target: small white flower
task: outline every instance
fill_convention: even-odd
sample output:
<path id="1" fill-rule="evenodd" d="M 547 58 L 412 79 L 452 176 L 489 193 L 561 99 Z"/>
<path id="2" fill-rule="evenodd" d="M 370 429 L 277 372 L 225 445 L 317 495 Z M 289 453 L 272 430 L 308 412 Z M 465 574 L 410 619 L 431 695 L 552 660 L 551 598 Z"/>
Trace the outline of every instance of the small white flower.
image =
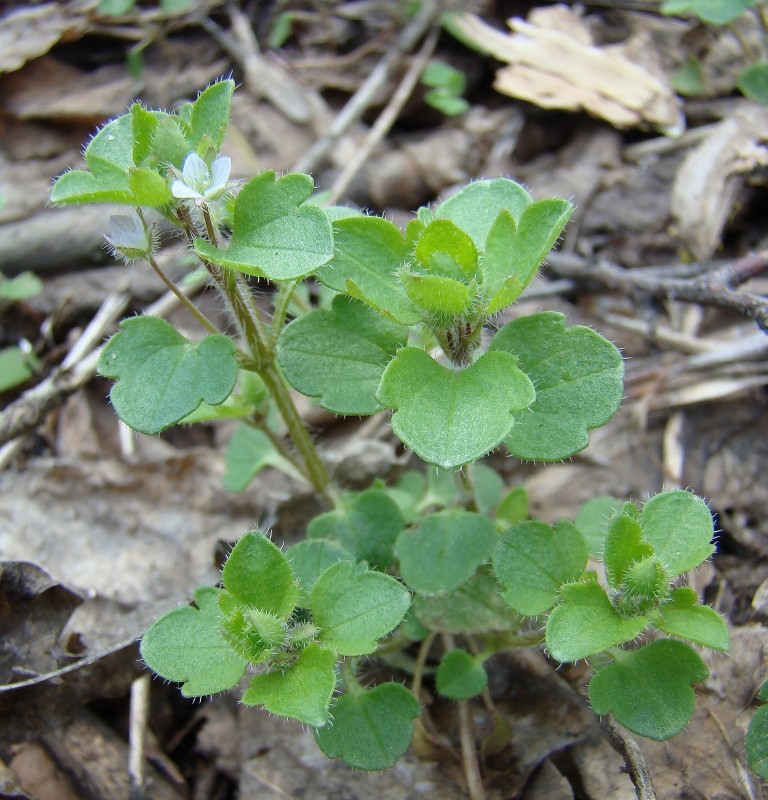
<path id="1" fill-rule="evenodd" d="M 171 191 L 173 196 L 179 199 L 191 199 L 200 203 L 216 199 L 222 195 L 228 188 L 227 184 L 231 169 L 231 159 L 225 156 L 221 156 L 215 159 L 210 168 L 203 159 L 193 151 L 186 158 L 184 162 L 181 177 L 171 181 Z"/>
<path id="2" fill-rule="evenodd" d="M 130 215 L 114 215 L 109 218 L 109 235 L 104 237 L 114 251 L 115 255 L 129 261 L 146 257 L 151 253 L 154 243 L 152 233 L 137 212 L 133 211 Z"/>

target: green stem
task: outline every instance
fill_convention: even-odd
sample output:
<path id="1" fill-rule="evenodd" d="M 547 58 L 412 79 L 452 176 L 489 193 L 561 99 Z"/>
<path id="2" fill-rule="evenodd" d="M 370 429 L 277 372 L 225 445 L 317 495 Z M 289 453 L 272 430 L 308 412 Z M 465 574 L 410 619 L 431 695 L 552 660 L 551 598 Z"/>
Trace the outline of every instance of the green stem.
<path id="1" fill-rule="evenodd" d="M 270 327 L 269 340 L 269 347 L 274 350 L 277 344 L 278 338 L 285 323 L 290 302 L 298 282 L 294 280 L 280 283 L 274 303 L 274 308 L 272 322 Z"/>
<path id="2" fill-rule="evenodd" d="M 477 512 L 479 511 L 476 500 L 476 490 L 474 478 L 474 463 L 468 463 L 458 470 L 458 476 L 464 490 L 466 497 L 464 501 L 464 506 L 468 511 Z"/>
<path id="3" fill-rule="evenodd" d="M 418 702 L 420 702 L 420 691 L 429 652 L 438 633 L 432 632 L 425 637 L 420 646 L 413 675 L 411 691 Z"/>
<path id="4" fill-rule="evenodd" d="M 273 363 L 268 363 L 258 371 L 265 384 L 281 415 L 296 449 L 306 465 L 307 473 L 314 488 L 325 495 L 336 507 L 341 502 L 335 489 L 331 485 L 328 473 L 297 410 L 289 391 L 281 375 Z"/>
<path id="5" fill-rule="evenodd" d="M 340 663 L 340 669 L 347 693 L 354 696 L 363 694 L 365 690 L 356 677 L 354 668 L 349 659 L 343 659 Z"/>
<path id="6" fill-rule="evenodd" d="M 158 276 L 169 290 L 179 301 L 203 326 L 207 330 L 213 334 L 222 333 L 179 289 L 165 274 L 151 253 L 148 257 L 148 262 Z"/>

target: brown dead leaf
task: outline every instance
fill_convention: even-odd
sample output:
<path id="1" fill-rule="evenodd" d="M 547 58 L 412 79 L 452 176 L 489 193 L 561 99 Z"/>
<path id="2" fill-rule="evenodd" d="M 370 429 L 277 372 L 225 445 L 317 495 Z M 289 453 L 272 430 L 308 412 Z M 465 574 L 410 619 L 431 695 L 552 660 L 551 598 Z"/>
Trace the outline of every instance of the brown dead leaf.
<path id="1" fill-rule="evenodd" d="M 452 17 L 452 25 L 460 32 L 463 39 L 475 48 L 509 64 L 497 72 L 494 86 L 499 92 L 528 101 L 541 107 L 574 110 L 582 109 L 609 122 L 617 128 L 630 128 L 647 123 L 667 132 L 680 131 L 683 126 L 680 102 L 661 67 L 661 61 L 648 32 L 640 28 L 626 41 L 617 45 L 598 46 L 593 43 L 591 34 L 578 15 L 565 5 L 533 9 L 527 21 L 515 17 L 508 22 L 513 34 L 504 34 L 470 13 L 458 14 Z"/>
<path id="2" fill-rule="evenodd" d="M 696 260 L 709 259 L 718 247 L 726 224 L 732 215 L 745 188 L 747 177 L 768 167 L 768 109 L 757 103 L 744 100 L 739 103 L 732 114 L 712 127 L 705 139 L 688 153 L 677 172 L 671 191 L 671 209 L 676 232 L 685 247 Z"/>
<path id="3" fill-rule="evenodd" d="M 51 2 L 38 5 L 30 4 L 20 4 L 0 19 L 0 72 L 11 72 L 18 69 L 27 62 L 47 52 L 57 43 L 63 39 L 73 40 L 79 38 L 85 31 L 89 24 L 88 14 L 98 6 L 98 0 L 71 0 L 67 2 Z"/>

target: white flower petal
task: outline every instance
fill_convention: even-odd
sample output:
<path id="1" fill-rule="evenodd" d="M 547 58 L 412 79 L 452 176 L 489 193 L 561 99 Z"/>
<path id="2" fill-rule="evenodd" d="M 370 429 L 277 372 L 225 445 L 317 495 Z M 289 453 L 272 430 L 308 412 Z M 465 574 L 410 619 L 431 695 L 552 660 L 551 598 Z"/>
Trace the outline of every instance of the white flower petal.
<path id="1" fill-rule="evenodd" d="M 208 188 L 211 190 L 223 189 L 229 177 L 231 170 L 231 158 L 224 156 L 215 159 L 212 165 L 211 172 L 211 181 Z"/>
<path id="2" fill-rule="evenodd" d="M 171 192 L 173 196 L 179 199 L 199 199 L 203 196 L 199 192 L 187 185 L 184 181 L 176 179 L 171 183 Z"/>
<path id="3" fill-rule="evenodd" d="M 210 182 L 211 178 L 209 169 L 204 160 L 193 151 L 185 159 L 182 172 L 184 181 L 189 187 L 194 189 L 201 193 Z"/>

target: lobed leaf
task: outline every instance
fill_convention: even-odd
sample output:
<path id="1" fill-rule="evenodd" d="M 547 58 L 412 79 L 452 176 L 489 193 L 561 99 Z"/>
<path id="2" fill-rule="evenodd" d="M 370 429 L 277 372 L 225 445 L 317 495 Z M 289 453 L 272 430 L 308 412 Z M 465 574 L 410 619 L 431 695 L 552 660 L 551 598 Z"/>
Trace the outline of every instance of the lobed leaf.
<path id="1" fill-rule="evenodd" d="M 386 574 L 367 570 L 365 565 L 344 561 L 335 564 L 324 571 L 315 583 L 311 591 L 309 604 L 314 622 L 321 629 L 320 642 L 342 655 L 353 656 L 374 652 L 380 639 L 392 631 L 402 620 L 410 605 L 411 599 L 408 590 L 394 578 Z"/>
<path id="2" fill-rule="evenodd" d="M 530 520 L 516 523 L 498 538 L 492 561 L 496 577 L 503 589 L 503 598 L 518 613 L 528 616 L 535 616 L 549 610 L 557 600 L 562 584 L 577 580 L 581 575 L 587 563 L 587 548 L 581 533 L 572 523 L 562 521 L 552 527 L 542 522 Z"/>
<path id="3" fill-rule="evenodd" d="M 401 350 L 384 371 L 377 396 L 382 405 L 393 409 L 392 426 L 397 436 L 423 460 L 444 468 L 454 468 L 482 457 L 500 443 L 513 425 L 515 412 L 528 408 L 534 400 L 535 392 L 530 379 L 518 368 L 516 359 L 508 353 L 485 353 L 466 369 L 454 370 L 440 365 L 425 352 L 417 348 L 408 347 Z"/>
<path id="4" fill-rule="evenodd" d="M 334 652 L 312 643 L 302 650 L 297 659 L 289 668 L 283 671 L 272 671 L 255 676 L 241 698 L 245 706 L 261 705 L 274 714 L 299 720 L 303 723 L 317 728 L 326 724 L 329 719 L 329 707 L 336 684 L 335 666 L 337 658 Z"/>
<path id="5" fill-rule="evenodd" d="M 278 362 L 286 378 L 292 386 L 303 394 L 317 398 L 323 407 L 338 414 L 357 415 L 368 415 L 382 409 L 375 396 L 386 365 L 407 341 L 407 331 L 402 326 L 387 319 L 370 308 L 345 296 L 336 296 L 330 309 L 317 309 L 295 320 L 283 329 L 278 340 L 277 351 Z"/>
<path id="6" fill-rule="evenodd" d="M 445 653 L 442 658 L 438 667 L 436 678 L 437 690 L 444 696 L 454 700 L 465 700 L 477 696 L 488 686 L 488 676 L 482 664 L 468 652 L 460 648 L 456 648 Z"/>
<path id="7" fill-rule="evenodd" d="M 140 649 L 141 655 L 147 665 L 161 677 L 167 680 L 184 683 L 180 691 L 186 697 L 196 697 L 209 695 L 228 690 L 237 684 L 245 672 L 247 661 L 233 651 L 226 641 L 219 627 L 218 590 L 212 587 L 200 587 L 195 592 L 196 608 L 189 606 L 172 610 L 153 623 L 142 638 Z"/>
<path id="8" fill-rule="evenodd" d="M 313 189 L 313 182 L 309 176 L 297 173 L 286 175 L 276 181 L 274 171 L 266 171 L 245 184 L 235 200 L 233 232 L 228 249 L 219 248 L 202 239 L 195 240 L 195 249 L 200 257 L 216 264 L 270 280 L 291 280 L 307 276 L 333 257 L 333 232 L 327 216 L 320 208 L 306 203 Z"/>
<path id="9" fill-rule="evenodd" d="M 686 639 L 716 650 L 726 651 L 729 646 L 729 631 L 725 621 L 714 609 L 699 603 L 695 591 L 689 587 L 680 587 L 672 592 L 670 599 L 661 605 L 658 610 L 660 617 L 659 629 L 671 635 Z"/>
<path id="10" fill-rule="evenodd" d="M 574 662 L 633 639 L 645 629 L 649 621 L 645 616 L 623 617 L 616 611 L 602 587 L 593 581 L 563 585 L 561 589 L 562 603 L 554 608 L 547 619 L 546 634 L 546 644 L 552 656 L 561 662 Z"/>
<path id="11" fill-rule="evenodd" d="M 543 312 L 518 319 L 504 326 L 496 335 L 490 345 L 489 351 L 510 353 L 518 358 L 520 367 L 536 386 L 536 400 L 528 413 L 521 415 L 505 440 L 509 452 L 521 459 L 551 461 L 562 460 L 585 448 L 589 444 L 588 431 L 606 423 L 617 411 L 622 397 L 624 368 L 621 354 L 614 345 L 590 329 L 582 326 L 566 327 L 564 315 L 554 312 Z"/>
<path id="12" fill-rule="evenodd" d="M 412 590 L 423 595 L 441 594 L 455 590 L 472 577 L 479 566 L 487 561 L 496 542 L 496 531 L 494 525 L 487 517 L 460 509 L 452 509 L 428 515 L 415 529 L 406 529 L 399 536 L 395 545 L 395 554 L 399 561 L 401 578 Z"/>
<path id="13" fill-rule="evenodd" d="M 408 690 L 399 683 L 386 682 L 369 691 L 342 695 L 331 707 L 333 722 L 315 731 L 315 738 L 321 750 L 331 758 L 342 758 L 347 765 L 353 768 L 370 771 L 388 769 L 406 752 L 413 734 L 413 719 L 420 715 L 419 703 Z"/>
<path id="14" fill-rule="evenodd" d="M 408 297 L 403 288 L 393 277 L 405 262 L 408 254 L 408 247 L 401 231 L 389 221 L 378 217 L 356 216 L 335 221 L 333 226 L 334 236 L 334 257 L 314 274 L 326 286 L 339 292 L 346 293 L 364 302 L 389 318 L 404 325 L 413 325 L 421 320 L 422 314 Z"/>
<path id="15" fill-rule="evenodd" d="M 117 380 L 110 393 L 110 398 L 120 418 L 133 429 L 146 434 L 156 434 L 179 421 L 199 407 L 202 402 L 217 405 L 225 401 L 233 390 L 237 376 L 237 363 L 234 343 L 228 336 L 217 334 L 208 336 L 197 343 L 191 342 L 164 320 L 153 317 L 135 317 L 123 321 L 117 334 L 112 337 L 102 352 L 98 364 L 99 374 Z"/>
<path id="16" fill-rule="evenodd" d="M 353 498 L 346 507 L 314 518 L 308 526 L 307 534 L 308 538 L 328 538 L 337 540 L 360 561 L 367 561 L 377 569 L 383 570 L 389 568 L 394 562 L 393 549 L 398 536 L 405 527 L 405 520 L 398 506 L 388 493 L 379 489 L 369 489 Z"/>
<path id="17" fill-rule="evenodd" d="M 656 556 L 672 577 L 682 574 L 698 566 L 715 552 L 715 547 L 712 543 L 714 536 L 714 522 L 710 511 L 705 501 L 688 491 L 678 490 L 658 494 L 648 500 L 642 508 L 639 518 L 644 540 L 650 544 Z"/>
<path id="18" fill-rule="evenodd" d="M 708 670 L 701 658 L 686 644 L 673 640 L 663 639 L 651 643 L 636 651 L 621 651 L 616 653 L 617 661 L 597 671 L 589 685 L 589 698 L 594 711 L 599 715 L 612 714 L 618 721 L 632 732 L 650 739 L 664 741 L 679 733 L 691 719 L 695 704 L 695 694 L 690 685 L 707 679 Z"/>

